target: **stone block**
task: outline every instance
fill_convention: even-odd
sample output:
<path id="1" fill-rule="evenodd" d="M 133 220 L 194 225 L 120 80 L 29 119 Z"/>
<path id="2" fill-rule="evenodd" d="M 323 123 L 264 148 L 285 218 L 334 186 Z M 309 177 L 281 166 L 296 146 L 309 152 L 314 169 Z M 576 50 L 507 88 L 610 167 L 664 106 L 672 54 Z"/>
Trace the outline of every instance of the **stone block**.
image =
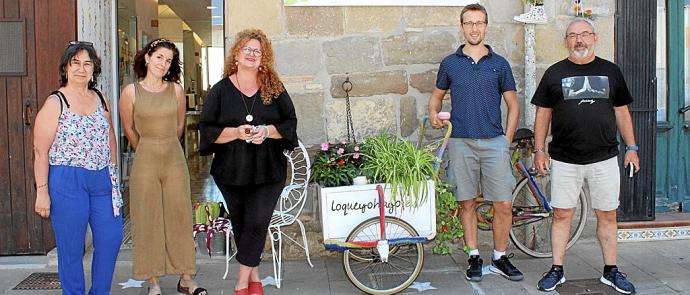
<path id="1" fill-rule="evenodd" d="M 399 104 L 400 126 L 400 132 L 401 136 L 405 137 L 409 136 L 414 133 L 417 128 L 419 124 L 419 121 L 417 113 L 417 102 L 415 96 L 401 96 Z"/>
<path id="2" fill-rule="evenodd" d="M 597 56 L 604 58 L 611 61 L 614 61 L 615 55 L 615 32 L 614 28 L 615 24 L 615 18 L 612 16 L 608 17 L 600 17 L 595 20 L 596 27 L 598 40 L 595 48 L 595 52 Z"/>
<path id="3" fill-rule="evenodd" d="M 365 73 L 356 73 L 349 76 L 352 85 L 352 89 L 350 93 L 350 97 L 363 97 L 389 93 L 406 94 L 408 90 L 407 75 L 405 71 L 399 70 L 389 71 Z M 331 94 L 333 98 L 345 98 L 345 93 L 341 85 L 346 80 L 346 75 L 333 75 L 331 78 Z"/>
<path id="4" fill-rule="evenodd" d="M 417 7 L 407 6 L 403 8 L 403 14 L 405 21 L 409 27 L 421 27 L 444 26 L 453 26 L 459 28 L 460 22 L 460 14 L 463 7 Z"/>
<path id="5" fill-rule="evenodd" d="M 341 73 L 362 72 L 378 70 L 383 66 L 379 46 L 379 38 L 362 36 L 355 36 L 336 40 L 324 42 L 323 47 L 325 58 L 326 68 L 329 73 Z"/>
<path id="6" fill-rule="evenodd" d="M 321 59 L 316 58 L 321 55 L 321 46 L 319 42 L 312 40 L 286 40 L 284 41 L 274 41 L 273 46 L 275 54 L 275 60 L 277 67 L 278 73 L 289 76 L 298 75 L 314 75 L 322 68 Z"/>
<path id="7" fill-rule="evenodd" d="M 407 32 L 401 35 L 397 35 L 388 37 L 383 40 L 381 45 L 383 49 L 384 64 L 389 65 L 430 64 L 437 64 L 441 62 L 443 58 L 455 51 L 455 47 L 457 43 L 455 38 L 451 33 L 443 31 L 431 31 L 427 32 Z"/>
<path id="8" fill-rule="evenodd" d="M 364 137 L 383 133 L 396 134 L 397 130 L 396 104 L 397 95 L 389 95 L 385 96 L 369 97 L 351 98 L 351 110 L 353 121 L 353 125 L 356 138 L 361 141 Z M 344 99 L 335 99 L 326 103 L 326 110 L 325 115 L 327 123 L 327 136 L 330 141 L 347 139 L 346 118 L 346 103 Z"/>
<path id="9" fill-rule="evenodd" d="M 287 23 L 288 36 L 316 37 L 317 36 L 335 36 L 343 34 L 343 7 L 299 7 L 293 6 L 291 7 L 285 7 L 285 11 Z"/>
<path id="10" fill-rule="evenodd" d="M 410 86 L 416 88 L 419 92 L 426 93 L 431 93 L 435 86 L 438 70 L 427 70 L 429 71 L 414 74 L 410 74 Z"/>
<path id="11" fill-rule="evenodd" d="M 567 26 L 571 18 L 557 18 L 552 21 L 549 26 L 537 26 L 535 30 L 536 37 L 535 48 L 537 64 L 552 64 L 567 57 L 568 56 L 568 52 L 565 46 L 564 37 Z"/>
<path id="12" fill-rule="evenodd" d="M 269 0 L 265 1 L 228 1 L 227 5 L 225 21 L 226 31 L 227 36 L 233 36 L 238 32 L 247 28 L 257 28 L 262 30 L 271 38 L 282 37 L 284 31 L 283 27 L 282 14 L 283 5 L 281 0 Z"/>
<path id="13" fill-rule="evenodd" d="M 402 7 L 376 7 L 369 6 L 365 7 L 345 7 L 345 33 L 371 32 L 390 32 L 402 26 Z"/>
<path id="14" fill-rule="evenodd" d="M 297 132 L 300 139 L 305 145 L 318 144 L 325 141 L 324 119 L 323 115 L 324 103 L 324 96 L 323 92 L 299 92 L 299 93 L 290 93 L 294 106 L 298 121 Z"/>
<path id="15" fill-rule="evenodd" d="M 481 5 L 484 5 L 487 10 L 489 17 L 489 24 L 490 28 L 493 24 L 502 23 L 515 23 L 513 17 L 520 14 L 524 12 L 524 1 L 483 1 Z"/>

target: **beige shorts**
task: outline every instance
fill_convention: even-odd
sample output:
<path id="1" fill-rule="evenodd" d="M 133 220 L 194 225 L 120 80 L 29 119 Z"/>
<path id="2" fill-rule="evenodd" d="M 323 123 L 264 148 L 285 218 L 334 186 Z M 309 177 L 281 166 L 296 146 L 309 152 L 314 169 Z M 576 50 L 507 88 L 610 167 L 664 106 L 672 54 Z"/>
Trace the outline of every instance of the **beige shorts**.
<path id="1" fill-rule="evenodd" d="M 583 165 L 573 164 L 552 160 L 551 177 L 551 206 L 558 208 L 575 208 L 581 191 L 590 198 L 591 207 L 603 211 L 608 211 L 617 209 L 619 205 L 620 181 L 620 174 L 617 156 L 610 159 L 590 164 Z"/>
<path id="2" fill-rule="evenodd" d="M 493 138 L 483 139 L 457 138 L 450 138 L 448 148 L 449 157 L 448 172 L 448 181 L 456 186 L 454 193 L 458 201 L 470 200 L 478 197 L 478 191 L 482 192 L 484 199 L 488 201 L 510 201 L 516 181 L 512 173 L 510 158 L 509 144 L 505 136 L 498 136 Z"/>

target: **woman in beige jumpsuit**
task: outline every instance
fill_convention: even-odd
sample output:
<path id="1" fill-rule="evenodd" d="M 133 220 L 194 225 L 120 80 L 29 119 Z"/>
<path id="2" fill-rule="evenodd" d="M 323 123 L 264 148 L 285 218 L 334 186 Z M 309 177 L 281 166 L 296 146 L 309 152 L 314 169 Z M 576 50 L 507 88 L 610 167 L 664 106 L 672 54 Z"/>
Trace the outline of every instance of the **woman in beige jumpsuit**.
<path id="1" fill-rule="evenodd" d="M 132 276 L 136 279 L 146 279 L 149 283 L 149 294 L 160 294 L 159 277 L 170 274 L 181 275 L 176 288 L 183 294 L 206 294 L 206 290 L 198 286 L 192 279 L 192 274 L 196 273 L 194 242 L 192 236 L 192 215 L 189 176 L 185 158 L 179 141 L 184 129 L 185 102 L 183 90 L 179 83 L 180 72 L 179 51 L 172 42 L 164 39 L 157 39 L 148 44 L 136 54 L 134 69 L 140 80 L 124 88 L 120 100 L 120 113 L 124 130 L 129 142 L 136 151 L 130 179 L 130 210 L 132 223 L 133 251 L 133 271 Z"/>

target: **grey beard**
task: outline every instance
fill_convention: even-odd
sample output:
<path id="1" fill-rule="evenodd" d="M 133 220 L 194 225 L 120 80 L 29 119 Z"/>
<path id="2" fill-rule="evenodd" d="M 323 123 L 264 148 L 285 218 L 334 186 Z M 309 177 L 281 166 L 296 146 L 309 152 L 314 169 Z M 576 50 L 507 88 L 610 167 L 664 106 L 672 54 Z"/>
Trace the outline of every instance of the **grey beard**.
<path id="1" fill-rule="evenodd" d="M 589 52 L 590 53 L 589 49 L 586 49 L 582 50 L 574 50 L 573 49 L 572 54 L 579 58 L 583 58 L 589 56 Z"/>

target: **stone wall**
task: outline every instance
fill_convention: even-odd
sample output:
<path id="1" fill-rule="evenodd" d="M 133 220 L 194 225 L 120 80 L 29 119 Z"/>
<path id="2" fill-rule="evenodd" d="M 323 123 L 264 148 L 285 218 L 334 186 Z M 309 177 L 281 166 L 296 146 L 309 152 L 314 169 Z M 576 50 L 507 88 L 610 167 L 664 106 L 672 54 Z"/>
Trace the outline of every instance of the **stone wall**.
<path id="1" fill-rule="evenodd" d="M 112 60 L 116 58 L 115 54 L 112 50 L 112 34 L 117 29 L 112 27 L 111 9 L 114 1 L 110 0 L 79 0 L 77 3 L 77 19 L 78 39 L 85 41 L 92 42 L 96 51 L 101 59 L 101 65 L 102 71 L 98 81 L 98 87 L 111 101 L 112 106 L 115 102 L 115 91 L 113 83 L 113 76 L 117 73 L 113 68 Z"/>
<path id="2" fill-rule="evenodd" d="M 344 93 L 340 86 L 347 76 L 354 85 L 350 93 L 356 138 L 383 132 L 388 132 L 408 136 L 415 136 L 418 119 L 426 114 L 428 98 L 433 88 L 439 63 L 446 56 L 453 53 L 464 41 L 459 29 L 459 18 L 462 7 L 284 7 L 281 0 L 268 0 L 250 3 L 239 0 L 226 1 L 226 35 L 229 48 L 237 31 L 251 27 L 263 29 L 272 40 L 276 55 L 277 68 L 295 103 L 299 120 L 298 133 L 306 145 L 342 139 L 346 136 Z M 486 43 L 511 63 L 517 84 L 519 96 L 523 103 L 529 103 L 524 95 L 524 26 L 513 21 L 512 17 L 523 12 L 523 0 L 486 0 L 482 2 L 489 14 L 489 30 Z M 568 56 L 563 44 L 563 35 L 572 13 L 572 0 L 544 0 L 549 22 L 536 28 L 537 80 L 549 65 Z M 600 56 L 610 59 L 614 56 L 614 0 L 600 0 L 593 4 L 592 8 L 597 16 L 599 43 L 597 51 Z M 444 104 L 445 111 L 450 109 L 449 102 Z"/>

